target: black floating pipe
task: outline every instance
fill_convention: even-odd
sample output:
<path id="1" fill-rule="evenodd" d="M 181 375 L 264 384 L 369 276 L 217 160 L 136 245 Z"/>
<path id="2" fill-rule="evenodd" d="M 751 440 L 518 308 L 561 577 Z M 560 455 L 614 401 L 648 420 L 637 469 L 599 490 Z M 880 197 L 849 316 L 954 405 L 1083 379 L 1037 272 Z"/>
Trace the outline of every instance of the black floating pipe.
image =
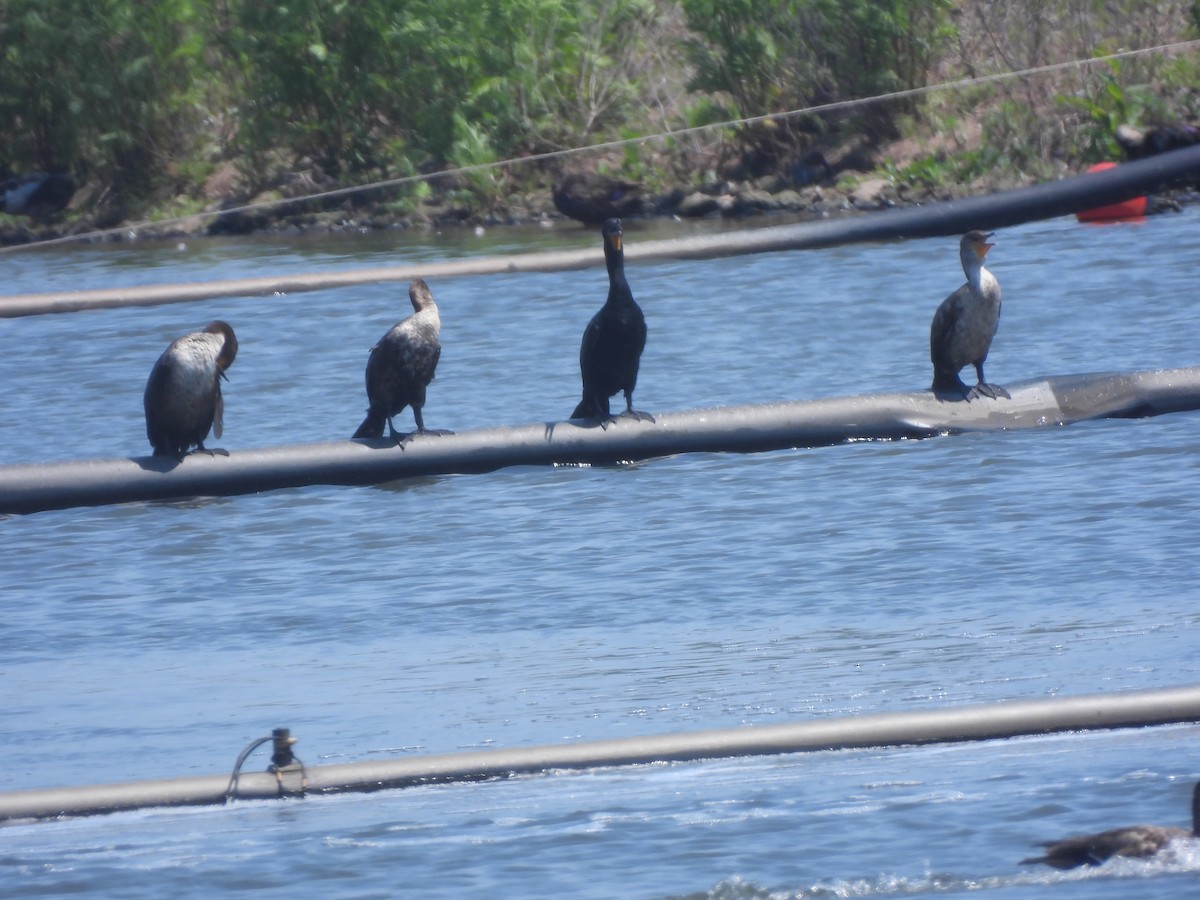
<path id="1" fill-rule="evenodd" d="M 237 799 L 266 799 L 310 793 L 366 792 L 435 783 L 464 782 L 551 771 L 776 754 L 988 740 L 1069 731 L 1143 727 L 1200 721 L 1200 685 L 1167 689 L 987 703 L 922 710 L 812 720 L 796 723 L 604 740 L 571 744 L 477 751 L 323 766 L 307 769 L 307 788 L 298 781 L 283 783 L 275 772 L 242 774 L 237 782 Z M 0 794 L 0 821 L 89 815 L 156 806 L 217 805 L 227 802 L 228 775 L 23 791 Z"/>
<path id="2" fill-rule="evenodd" d="M 1004 192 L 894 210 L 704 236 L 626 243 L 626 259 L 635 261 L 659 258 L 710 258 L 762 252 L 823 248 L 847 243 L 955 235 L 974 228 L 994 229 L 1084 211 L 1147 194 L 1200 171 L 1200 146 L 1177 150 L 1105 170 Z M 582 250 L 549 252 L 320 273 L 181 284 L 0 296 L 0 318 L 104 308 L 155 305 L 224 297 L 286 294 L 339 288 L 370 283 L 425 278 L 499 274 L 505 272 L 558 271 L 603 265 L 603 253 L 598 246 Z"/>
<path id="3" fill-rule="evenodd" d="M 1016 429 L 1065 424 L 1088 419 L 1145 416 L 1200 409 L 1200 367 L 1144 372 L 1053 377 L 1007 385 L 1011 400 L 940 401 L 930 392 L 881 394 L 658 414 L 655 424 L 622 418 L 605 429 L 573 421 L 480 429 L 449 435 L 416 437 L 402 449 L 386 441 L 340 441 L 191 455 L 179 462 L 170 456 L 71 461 L 0 466 L 0 515 L 114 503 L 242 494 L 317 484 L 365 485 L 421 476 L 488 472 L 509 466 L 613 464 L 690 452 L 756 452 L 789 448 L 824 446 L 858 440 L 893 440 L 981 430 Z"/>

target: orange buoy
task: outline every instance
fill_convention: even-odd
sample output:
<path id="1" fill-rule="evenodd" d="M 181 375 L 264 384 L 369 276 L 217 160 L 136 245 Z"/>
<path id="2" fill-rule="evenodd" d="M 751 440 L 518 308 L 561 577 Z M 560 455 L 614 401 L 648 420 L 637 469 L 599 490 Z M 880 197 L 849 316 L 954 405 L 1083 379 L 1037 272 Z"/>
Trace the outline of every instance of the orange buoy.
<path id="1" fill-rule="evenodd" d="M 1119 202 L 1075 213 L 1077 220 L 1081 222 L 1098 222 L 1141 218 L 1145 216 L 1147 205 L 1147 198 L 1143 195 Z M 1116 167 L 1116 163 L 1110 161 L 1094 164 L 1087 169 L 1089 173 L 1107 170 Z"/>

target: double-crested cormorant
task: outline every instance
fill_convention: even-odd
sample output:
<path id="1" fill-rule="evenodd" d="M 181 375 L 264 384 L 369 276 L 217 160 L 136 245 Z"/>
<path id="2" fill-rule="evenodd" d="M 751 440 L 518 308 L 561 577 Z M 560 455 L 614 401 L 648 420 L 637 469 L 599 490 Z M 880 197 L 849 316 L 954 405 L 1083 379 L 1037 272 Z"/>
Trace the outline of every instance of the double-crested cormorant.
<path id="1" fill-rule="evenodd" d="M 354 438 L 382 438 L 385 421 L 392 439 L 402 446 L 412 435 L 402 437 L 397 433 L 392 420 L 407 406 L 411 405 L 418 433 L 426 433 L 422 413 L 428 384 L 433 380 L 441 350 L 439 310 L 425 280 L 417 278 L 411 282 L 408 294 L 415 312 L 391 328 L 370 351 L 365 376 L 369 407 L 366 418 L 355 433 Z"/>
<path id="2" fill-rule="evenodd" d="M 644 315 L 634 299 L 625 276 L 621 223 L 619 219 L 608 219 L 602 227 L 606 262 L 609 278 L 609 289 L 606 302 L 590 321 L 583 335 L 580 352 L 580 366 L 582 377 L 582 398 L 571 418 L 599 419 L 605 424 L 612 419 L 608 398 L 622 390 L 626 401 L 626 414 L 638 420 L 655 421 L 651 415 L 632 409 L 632 399 L 647 332 Z"/>
<path id="3" fill-rule="evenodd" d="M 954 394 L 969 400 L 979 396 L 1009 398 L 1009 393 L 1001 387 L 985 382 L 983 367 L 999 323 L 1001 308 L 1001 291 L 998 281 L 983 265 L 984 257 L 993 245 L 987 241 L 994 235 L 973 229 L 963 236 L 960 243 L 960 257 L 967 281 L 940 304 L 932 320 L 930 338 L 930 350 L 934 373 L 932 389 L 937 394 Z M 969 363 L 975 367 L 978 382 L 974 388 L 968 388 L 959 377 L 959 371 Z"/>
<path id="4" fill-rule="evenodd" d="M 555 206 L 563 215 L 589 225 L 600 225 L 608 219 L 639 214 L 643 209 L 642 186 L 637 183 L 590 172 L 566 173 L 552 188 L 552 198 Z"/>
<path id="5" fill-rule="evenodd" d="M 211 430 L 218 439 L 223 431 L 223 403 L 220 380 L 234 360 L 238 349 L 238 343 L 233 329 L 224 321 L 213 321 L 201 332 L 187 334 L 173 341 L 154 364 L 143 395 L 147 435 L 156 455 L 172 455 L 182 458 L 193 446 L 205 451 L 203 443 Z"/>
<path id="6" fill-rule="evenodd" d="M 1200 783 L 1193 789 L 1192 812 L 1193 822 L 1192 831 L 1172 826 L 1140 825 L 1118 828 L 1094 834 L 1082 835 L 1040 844 L 1045 850 L 1044 855 L 1021 860 L 1022 865 L 1043 863 L 1058 869 L 1070 869 L 1087 865 L 1098 865 L 1113 857 L 1144 858 L 1154 856 L 1173 840 L 1200 837 Z"/>

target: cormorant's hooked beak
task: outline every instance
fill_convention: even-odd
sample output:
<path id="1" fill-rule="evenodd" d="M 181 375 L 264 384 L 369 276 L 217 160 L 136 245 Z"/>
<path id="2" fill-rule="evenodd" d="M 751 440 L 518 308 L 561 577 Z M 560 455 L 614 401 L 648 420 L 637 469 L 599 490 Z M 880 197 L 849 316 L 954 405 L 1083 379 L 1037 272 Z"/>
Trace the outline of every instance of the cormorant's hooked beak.
<path id="1" fill-rule="evenodd" d="M 224 381 L 229 381 L 228 377 L 224 368 L 218 368 L 218 374 L 220 378 L 226 380 Z"/>
<path id="2" fill-rule="evenodd" d="M 987 233 L 983 236 L 984 240 L 979 243 L 977 252 L 981 259 L 987 255 L 988 251 L 996 245 L 988 240 L 994 237 L 994 233 Z"/>
<path id="3" fill-rule="evenodd" d="M 604 222 L 602 229 L 602 234 L 604 238 L 606 248 L 610 248 L 615 252 L 621 252 L 622 248 L 622 237 L 623 231 L 620 220 L 616 218 L 610 218 Z"/>

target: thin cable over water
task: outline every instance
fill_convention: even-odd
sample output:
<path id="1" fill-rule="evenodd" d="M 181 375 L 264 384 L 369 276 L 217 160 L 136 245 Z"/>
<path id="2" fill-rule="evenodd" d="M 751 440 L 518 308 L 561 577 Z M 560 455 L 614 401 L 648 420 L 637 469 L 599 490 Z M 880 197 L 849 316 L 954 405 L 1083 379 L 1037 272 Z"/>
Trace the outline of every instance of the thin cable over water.
<path id="1" fill-rule="evenodd" d="M 414 175 L 333 189 L 299 196 L 195 213 L 180 217 L 141 222 L 48 239 L 34 243 L 0 247 L 0 253 L 78 241 L 88 241 L 112 235 L 133 233 L 148 227 L 164 228 L 200 219 L 267 209 L 284 204 L 344 197 L 367 191 L 398 187 L 449 175 L 462 175 L 545 161 L 691 135 L 718 129 L 726 129 L 769 121 L 782 121 L 801 116 L 840 111 L 873 104 L 996 83 L 1016 78 L 1025 78 L 1122 59 L 1154 54 L 1182 52 L 1200 46 L 1200 38 L 1011 71 L 972 77 L 880 94 L 870 97 L 839 101 L 776 113 L 769 113 L 627 138 L 485 163 L 463 166 L 432 173 Z"/>

